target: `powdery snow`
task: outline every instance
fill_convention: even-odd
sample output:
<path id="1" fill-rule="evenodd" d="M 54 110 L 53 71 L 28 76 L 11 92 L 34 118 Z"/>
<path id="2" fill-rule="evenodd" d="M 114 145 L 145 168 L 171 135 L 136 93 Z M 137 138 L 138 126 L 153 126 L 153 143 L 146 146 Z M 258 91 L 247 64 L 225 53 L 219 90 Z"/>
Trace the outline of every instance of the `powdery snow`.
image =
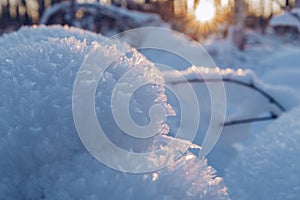
<path id="1" fill-rule="evenodd" d="M 300 163 L 299 156 L 300 148 L 299 144 L 300 140 L 300 107 L 299 107 L 287 113 L 273 123 L 264 131 L 256 135 L 255 139 L 241 148 L 237 158 L 226 170 L 225 181 L 229 188 L 229 192 L 232 199 L 242 199 L 246 200 L 255 199 L 276 200 L 287 199 L 298 199 L 300 194 L 300 189 L 299 185 L 300 181 Z"/>
<path id="2" fill-rule="evenodd" d="M 1 173 L 0 182 L 0 199 L 142 199 L 229 199 L 224 185 L 221 178 L 217 178 L 213 169 L 207 165 L 205 159 L 200 159 L 188 153 L 178 160 L 171 166 L 155 173 L 141 174 L 137 175 L 121 173 L 104 166 L 93 158 L 86 150 L 79 139 L 74 126 L 71 107 L 73 83 L 78 69 L 85 57 L 95 46 L 99 47 L 99 42 L 103 41 L 104 37 L 80 30 L 58 27 L 41 27 L 37 28 L 22 28 L 19 32 L 0 37 L 0 79 L 1 83 L 0 90 L 0 112 L 1 116 L 0 123 L 1 130 L 0 137 L 0 169 Z M 139 78 L 155 80 L 159 85 L 155 87 L 142 89 L 132 99 L 131 105 L 133 118 L 139 118 L 143 122 L 147 121 L 148 115 L 147 107 L 155 102 L 167 106 L 163 86 L 163 79 L 157 72 L 154 66 L 135 50 L 127 45 L 117 42 L 109 46 L 111 50 L 123 52 L 123 63 L 117 60 L 104 75 L 105 78 L 100 81 L 96 96 L 97 101 L 96 108 L 99 119 L 108 129 L 108 133 L 122 134 L 118 128 L 109 120 L 112 118 L 101 118 L 102 114 L 109 113 L 110 107 L 106 99 L 110 96 L 112 84 L 125 72 L 141 63 L 147 67 L 139 72 Z M 158 136 L 146 143 L 150 149 L 163 138 L 167 142 L 175 139 L 165 136 Z M 121 144 L 125 144 L 124 148 L 133 143 L 122 140 L 116 140 Z M 136 145 L 136 151 L 142 151 L 146 148 Z M 125 49 L 132 52 L 128 58 Z M 108 48 L 100 46 L 104 51 Z"/>

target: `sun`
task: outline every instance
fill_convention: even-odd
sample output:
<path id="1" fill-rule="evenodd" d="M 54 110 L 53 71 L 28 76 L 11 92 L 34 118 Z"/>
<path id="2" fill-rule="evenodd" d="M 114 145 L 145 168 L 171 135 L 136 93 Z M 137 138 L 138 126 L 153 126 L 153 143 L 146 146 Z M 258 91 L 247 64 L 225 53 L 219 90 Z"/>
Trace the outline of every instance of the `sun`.
<path id="1" fill-rule="evenodd" d="M 213 20 L 216 14 L 216 9 L 213 0 L 201 0 L 196 9 L 195 12 L 196 19 L 202 23 L 205 23 L 210 21 Z"/>
<path id="2" fill-rule="evenodd" d="M 193 39 L 200 41 L 204 41 L 210 37 L 211 35 L 216 34 L 221 36 L 226 34 L 227 29 L 229 25 L 233 23 L 233 19 L 232 8 L 230 4 L 231 0 L 190 0 L 187 2 L 190 2 L 188 15 L 184 17 L 182 21 L 177 23 L 179 28 L 180 26 L 180 30 L 188 35 Z M 198 2 L 195 8 L 193 3 Z M 219 1 L 219 4 L 215 3 Z M 222 26 L 218 25 L 222 24 Z"/>

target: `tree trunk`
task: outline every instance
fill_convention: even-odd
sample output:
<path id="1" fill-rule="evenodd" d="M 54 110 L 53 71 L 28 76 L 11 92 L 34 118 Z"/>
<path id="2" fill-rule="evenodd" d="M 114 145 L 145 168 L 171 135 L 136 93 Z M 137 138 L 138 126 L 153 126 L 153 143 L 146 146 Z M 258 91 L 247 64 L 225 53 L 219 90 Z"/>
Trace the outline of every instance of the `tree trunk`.
<path id="1" fill-rule="evenodd" d="M 235 0 L 234 8 L 235 14 L 234 21 L 235 19 L 235 24 L 241 26 L 245 25 L 244 24 L 245 14 L 245 4 L 244 0 Z"/>

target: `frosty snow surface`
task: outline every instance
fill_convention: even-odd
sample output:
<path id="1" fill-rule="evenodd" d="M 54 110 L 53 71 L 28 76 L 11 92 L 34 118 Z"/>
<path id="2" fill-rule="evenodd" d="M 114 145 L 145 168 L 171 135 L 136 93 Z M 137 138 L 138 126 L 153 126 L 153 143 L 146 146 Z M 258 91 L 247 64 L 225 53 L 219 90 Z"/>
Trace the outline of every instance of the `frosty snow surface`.
<path id="1" fill-rule="evenodd" d="M 131 174 L 118 172 L 103 165 L 93 158 L 83 146 L 76 133 L 72 113 L 72 94 L 73 84 L 76 74 L 86 55 L 105 38 L 102 36 L 72 28 L 52 27 L 41 27 L 37 28 L 23 28 L 19 31 L 0 38 L 1 69 L 0 74 L 1 88 L 0 86 L 1 102 L 0 111 L 1 115 L 0 128 L 1 126 L 0 154 L 2 159 L 0 163 L 0 199 L 146 199 L 229 199 L 222 178 L 217 178 L 212 167 L 207 166 L 206 159 L 200 159 L 192 154 L 187 153 L 170 166 L 154 173 L 140 174 Z M 111 88 L 120 75 L 141 62 L 149 67 L 140 73 L 146 79 L 155 79 L 159 86 L 144 89 L 149 92 L 137 95 L 132 100 L 132 116 L 138 118 L 141 124 L 147 122 L 147 107 L 155 101 L 165 105 L 166 99 L 162 85 L 163 77 L 152 71 L 156 67 L 132 48 L 133 56 L 121 64 L 117 62 L 107 72 L 99 83 L 96 95 L 96 109 L 98 117 L 112 136 L 117 144 L 121 144 L 125 150 L 128 144 L 133 142 L 125 139 L 119 140 L 117 136 L 121 135 L 117 127 L 110 121 L 111 117 L 103 117 L 110 109 L 107 98 L 110 96 Z M 160 135 L 144 143 L 149 149 L 159 147 L 163 144 L 174 142 L 172 137 Z M 121 52 L 131 48 L 127 45 L 117 41 L 109 47 L 99 47 L 106 51 L 111 48 Z M 176 139 L 177 151 L 186 148 L 186 142 Z M 136 145 L 134 150 L 139 151 L 143 147 Z M 155 158 L 153 162 L 158 162 L 164 158 Z"/>
<path id="2" fill-rule="evenodd" d="M 242 52 L 233 47 L 230 40 L 215 41 L 207 47 L 217 64 L 230 69 L 211 69 L 204 67 L 182 67 L 177 71 L 157 73 L 157 68 L 135 49 L 119 41 L 115 41 L 104 48 L 99 44 L 108 38 L 78 29 L 55 27 L 23 28 L 18 32 L 0 37 L 0 130 L 0 199 L 205 199 L 210 200 L 229 199 L 228 192 L 232 200 L 255 199 L 273 200 L 289 199 L 298 200 L 300 194 L 299 163 L 299 96 L 299 75 L 300 51 L 298 45 L 285 43 L 273 36 L 261 36 L 254 33 L 247 33 L 248 40 L 257 42 Z M 200 159 L 189 151 L 171 165 L 155 172 L 140 174 L 123 173 L 107 167 L 96 160 L 84 147 L 77 134 L 72 114 L 72 90 L 77 71 L 85 58 L 95 47 L 100 47 L 105 52 L 133 52 L 122 57 L 122 63 L 119 59 L 109 68 L 99 83 L 95 97 L 96 113 L 101 125 L 106 129 L 109 139 L 124 149 L 141 153 L 174 142 L 177 151 L 184 151 L 187 146 L 198 148 L 202 143 L 210 116 L 209 95 L 205 86 L 198 81 L 190 84 L 197 93 L 201 110 L 200 128 L 193 143 L 175 138 L 172 134 L 178 127 L 178 120 L 169 121 L 160 134 L 153 138 L 142 142 L 124 137 L 112 119 L 110 108 L 110 97 L 116 82 L 124 73 L 142 63 L 146 68 L 138 72 L 146 80 L 151 79 L 157 81 L 155 87 L 144 87 L 135 94 L 130 102 L 132 118 L 139 124 L 143 125 L 149 122 L 148 109 L 154 102 L 165 106 L 168 114 L 177 114 L 176 119 L 181 118 L 175 97 L 168 94 L 164 86 L 171 83 L 171 87 L 183 88 L 183 84 L 172 84 L 181 80 L 179 76 L 183 76 L 188 80 L 209 77 L 217 71 L 224 78 L 239 81 L 259 88 L 271 96 L 284 107 L 284 111 L 280 109 L 260 93 L 250 88 L 230 83 L 224 83 L 227 99 L 227 113 L 226 120 L 257 117 L 273 112 L 280 118 L 253 127 L 249 124 L 224 128 L 219 142 L 208 157 Z M 174 65 L 179 64 L 167 56 L 162 58 L 154 52 L 150 60 L 155 63 L 164 60 L 171 60 Z M 153 158 L 153 163 L 165 161 L 165 157 Z M 184 99 L 190 111 L 194 109 L 188 99 Z M 220 174 L 225 178 L 216 177 L 216 173 Z"/>
<path id="3" fill-rule="evenodd" d="M 300 125 L 299 121 L 300 117 L 300 110 L 299 107 L 284 115 L 264 131 L 255 137 L 254 141 L 240 149 L 240 152 L 237 158 L 226 170 L 225 180 L 228 185 L 230 194 L 232 199 L 243 199 L 247 200 L 254 199 L 278 200 L 285 199 L 298 199 L 300 195 L 300 161 L 299 156 L 300 148 L 299 144 L 300 140 Z"/>

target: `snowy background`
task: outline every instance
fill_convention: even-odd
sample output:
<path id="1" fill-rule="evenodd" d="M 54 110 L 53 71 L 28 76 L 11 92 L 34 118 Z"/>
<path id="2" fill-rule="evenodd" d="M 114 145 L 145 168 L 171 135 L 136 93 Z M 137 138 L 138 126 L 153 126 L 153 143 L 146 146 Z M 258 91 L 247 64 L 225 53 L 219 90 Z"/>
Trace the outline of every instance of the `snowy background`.
<path id="1" fill-rule="evenodd" d="M 250 30 L 243 30 L 243 40 L 242 49 L 236 36 L 239 26 L 230 27 L 227 38 L 210 37 L 202 44 L 215 63 L 201 63 L 194 67 L 180 56 L 159 50 L 141 50 L 133 48 L 147 40 L 147 36 L 140 37 L 128 44 L 123 41 L 115 40 L 105 46 L 100 45 L 108 37 L 75 28 L 57 26 L 23 27 L 18 31 L 0 36 L 0 184 L 0 199 L 172 199 L 230 199 L 235 200 L 268 199 L 300 199 L 300 162 L 299 158 L 300 126 L 300 56 L 300 39 L 294 32 L 278 36 L 277 26 L 291 26 L 300 30 L 298 21 L 289 20 L 289 12 L 273 18 L 265 34 Z M 104 165 L 93 157 L 86 149 L 78 136 L 72 114 L 72 90 L 77 71 L 88 54 L 96 48 L 100 48 L 107 57 L 116 52 L 122 55 L 105 72 L 99 83 L 95 97 L 97 117 L 110 139 L 125 150 L 139 152 L 150 151 L 173 142 L 176 147 L 174 153 L 183 152 L 188 146 L 190 150 L 167 167 L 153 172 L 138 174 L 120 172 Z M 139 79 L 155 81 L 155 86 L 142 87 L 130 100 L 130 111 L 133 119 L 142 126 L 150 122 L 148 112 L 151 105 L 159 103 L 167 112 L 167 121 L 162 123 L 163 128 L 158 135 L 143 141 L 133 139 L 124 134 L 115 123 L 111 113 L 110 100 L 115 83 L 125 74 L 141 65 L 145 66 L 138 74 Z M 209 91 L 203 81 L 206 77 L 213 77 L 217 72 L 220 76 L 219 81 L 223 81 L 226 94 L 226 118 L 222 133 L 215 147 L 204 159 L 198 155 L 210 122 L 211 112 L 211 103 Z M 196 136 L 192 142 L 174 138 L 181 121 L 181 103 L 185 104 L 192 114 L 195 108 L 188 97 L 179 103 L 177 97 L 165 85 L 171 86 L 179 90 L 186 84 L 191 84 L 196 94 L 201 110 L 201 118 Z M 132 21 L 132 26 L 137 27 L 149 25 L 159 27 L 170 27 L 167 23 L 161 21 L 157 15 L 150 15 L 133 12 L 122 11 L 127 20 Z M 171 34 L 178 42 L 172 47 L 179 50 L 194 48 L 195 42 L 191 40 L 186 40 L 175 34 Z M 120 30 L 104 30 L 106 36 L 132 27 L 124 24 L 119 26 Z M 162 156 L 150 161 L 154 166 L 165 161 L 166 157 Z M 179 71 L 159 70 L 158 64 L 167 65 Z M 206 54 L 199 54 L 200 59 L 205 60 Z M 181 82 L 180 76 L 186 77 L 187 82 Z M 188 96 L 185 91 L 181 91 L 181 97 Z M 296 14 L 300 12 L 296 8 L 292 13 Z M 189 120 L 193 120 L 195 116 L 191 115 Z M 112 9 L 111 13 L 120 11 Z M 45 17 L 50 17 L 51 11 Z"/>

